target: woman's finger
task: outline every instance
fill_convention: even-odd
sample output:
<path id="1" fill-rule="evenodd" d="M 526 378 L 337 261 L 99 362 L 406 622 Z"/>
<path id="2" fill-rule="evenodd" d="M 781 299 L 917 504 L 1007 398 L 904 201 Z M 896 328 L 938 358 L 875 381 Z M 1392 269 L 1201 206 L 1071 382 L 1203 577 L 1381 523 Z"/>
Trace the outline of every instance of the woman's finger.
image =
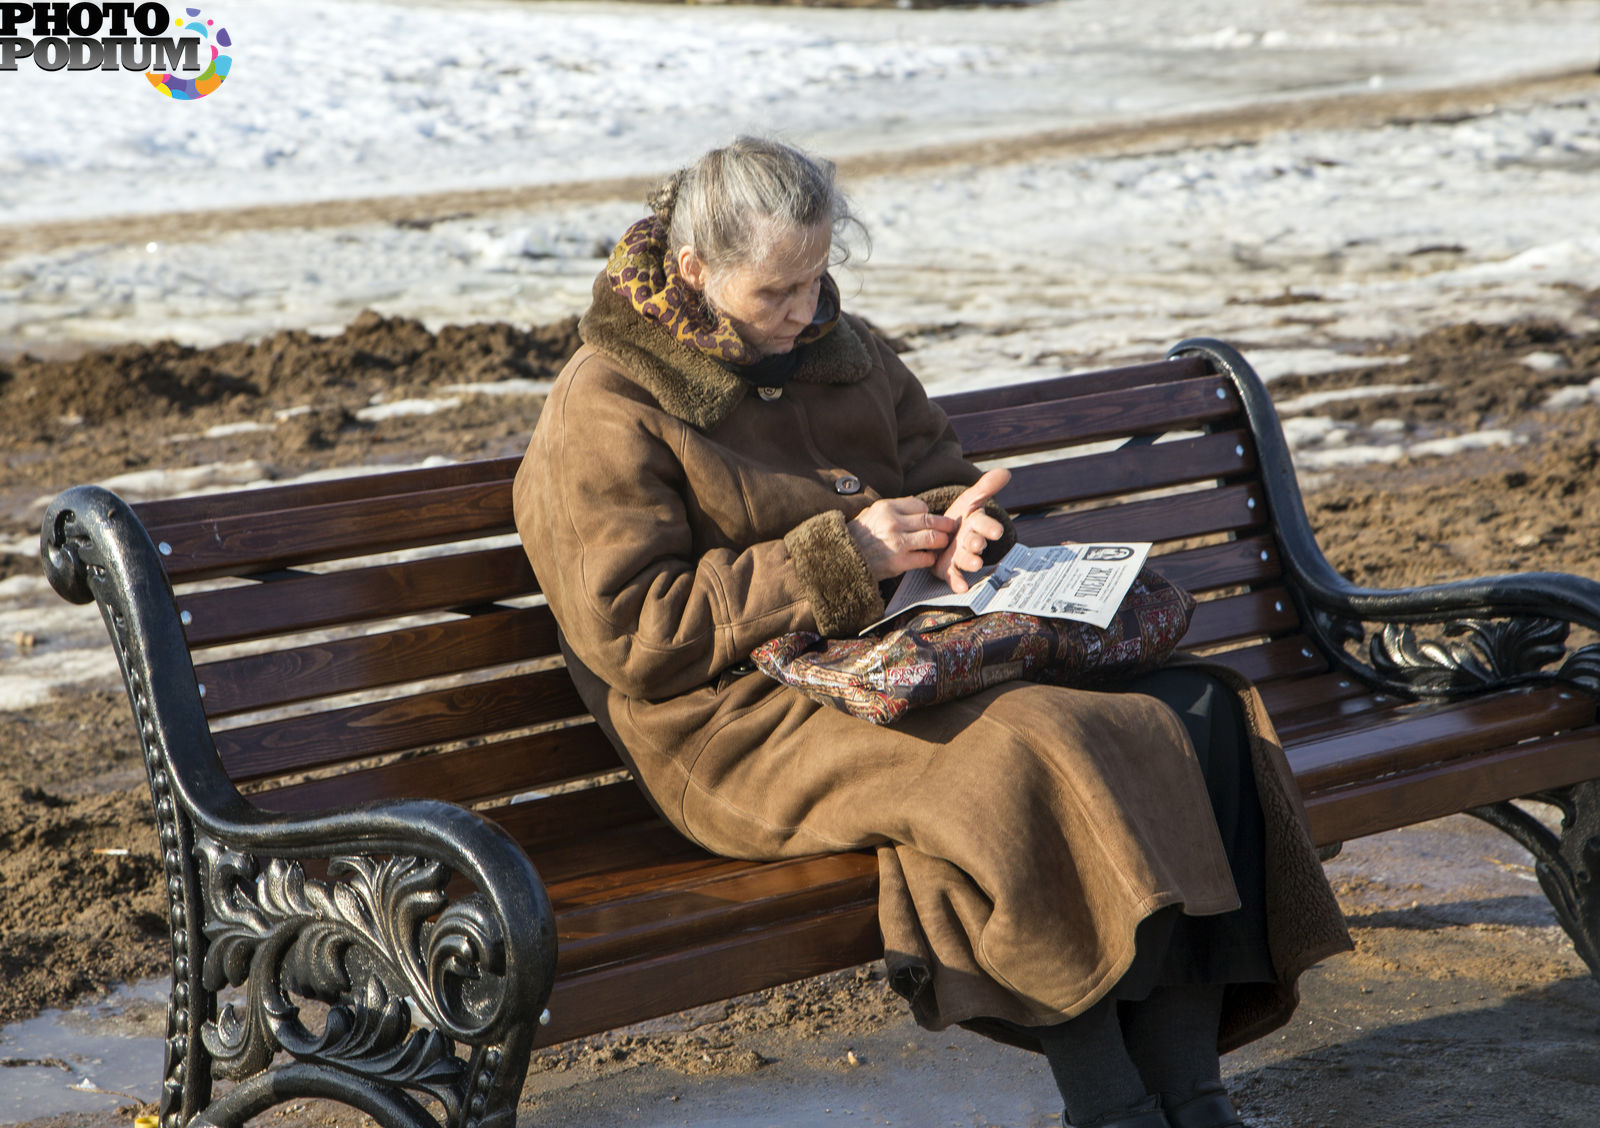
<path id="1" fill-rule="evenodd" d="M 976 483 L 970 486 L 952 502 L 945 512 L 947 516 L 958 518 L 964 517 L 973 512 L 981 510 L 1011 479 L 1010 469 L 996 468 L 985 472 Z"/>

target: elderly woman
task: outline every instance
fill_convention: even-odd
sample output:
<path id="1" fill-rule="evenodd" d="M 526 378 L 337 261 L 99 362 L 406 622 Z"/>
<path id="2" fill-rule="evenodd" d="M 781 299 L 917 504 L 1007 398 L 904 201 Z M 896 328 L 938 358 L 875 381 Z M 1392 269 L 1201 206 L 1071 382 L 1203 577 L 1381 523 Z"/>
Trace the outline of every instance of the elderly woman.
<path id="1" fill-rule="evenodd" d="M 672 177 L 614 249 L 579 327 L 584 343 L 552 388 L 515 484 L 516 524 L 563 635 L 563 651 L 583 698 L 665 818 L 692 840 L 717 853 L 762 860 L 875 846 L 881 869 L 880 917 L 891 982 L 930 1029 L 957 1023 L 1046 1054 L 1072 1125 L 1108 1128 L 1219 1128 L 1240 1123 L 1220 1081 L 1219 1052 L 1282 1025 L 1294 1007 L 1296 977 L 1316 960 L 1349 946 L 1348 935 L 1305 832 L 1288 772 L 1254 691 L 1225 672 L 1170 667 L 1113 693 L 1013 682 L 876 727 L 753 672 L 746 660 L 759 643 L 796 629 L 848 636 L 882 615 L 884 587 L 909 570 L 932 565 L 955 584 L 1011 539 L 1004 511 L 989 500 L 1008 477 L 967 463 L 947 419 L 891 349 L 843 310 L 828 268 L 839 252 L 834 235 L 853 222 L 828 165 L 785 145 L 743 137 Z"/>

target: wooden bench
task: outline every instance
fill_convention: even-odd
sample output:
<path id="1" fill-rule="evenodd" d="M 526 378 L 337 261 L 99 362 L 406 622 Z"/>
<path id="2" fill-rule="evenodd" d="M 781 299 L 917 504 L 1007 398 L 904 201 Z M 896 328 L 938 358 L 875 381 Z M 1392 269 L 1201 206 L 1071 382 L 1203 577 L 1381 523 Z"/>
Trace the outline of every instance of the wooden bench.
<path id="1" fill-rule="evenodd" d="M 310 1096 L 345 1101 L 388 1125 L 511 1125 L 531 1050 L 543 1045 L 878 958 L 875 859 L 869 851 L 758 865 L 704 854 L 660 822 L 586 712 L 561 666 L 554 625 L 512 530 L 509 483 L 515 458 L 146 503 L 132 508 L 94 486 L 65 491 L 46 514 L 42 545 L 52 583 L 68 599 L 100 602 L 140 725 L 168 880 L 174 967 L 161 1124 L 236 1123 L 278 1102 Z M 1028 543 L 1108 537 L 1155 540 L 1161 569 L 1202 600 L 1185 643 L 1255 678 L 1281 730 L 1320 845 L 1467 810 L 1507 830 L 1535 854 L 1540 879 L 1587 963 L 1600 974 L 1600 733 L 1596 712 L 1600 647 L 1567 648 L 1568 627 L 1600 628 L 1600 584 L 1543 573 L 1386 592 L 1355 588 L 1333 571 L 1313 541 L 1276 415 L 1258 378 L 1227 345 L 1196 339 L 1154 363 L 943 397 L 970 456 L 1015 467 L 1005 500 Z M 1561 808 L 1566 830 L 1557 835 L 1507 799 L 1536 796 Z"/>

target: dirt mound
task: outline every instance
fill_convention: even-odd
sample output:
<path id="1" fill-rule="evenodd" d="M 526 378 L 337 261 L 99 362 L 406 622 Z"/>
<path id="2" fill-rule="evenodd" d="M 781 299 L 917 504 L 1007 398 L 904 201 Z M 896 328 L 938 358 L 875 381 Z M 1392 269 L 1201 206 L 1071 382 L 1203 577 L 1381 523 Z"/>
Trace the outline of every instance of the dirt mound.
<path id="1" fill-rule="evenodd" d="M 448 326 L 433 334 L 418 321 L 364 311 L 341 333 L 323 338 L 301 330 L 283 331 L 257 342 L 196 349 L 169 342 L 118 346 L 65 360 L 20 359 L 0 369 L 0 515 L 23 527 L 35 498 L 81 481 L 100 479 L 131 470 L 254 460 L 268 477 L 405 456 L 401 450 L 461 459 L 515 453 L 527 440 L 541 399 L 476 396 L 447 412 L 364 423 L 356 414 L 376 401 L 437 394 L 443 385 L 554 377 L 579 345 L 576 316 L 529 329 L 501 323 Z"/>
<path id="2" fill-rule="evenodd" d="M 1577 334 L 1554 321 L 1525 320 L 1502 324 L 1465 323 L 1444 327 L 1411 339 L 1379 344 L 1369 355 L 1405 356 L 1402 361 L 1340 372 L 1278 378 L 1271 385 L 1274 399 L 1282 403 L 1299 394 L 1384 385 L 1408 385 L 1416 390 L 1338 401 L 1317 407 L 1314 413 L 1346 422 L 1370 423 L 1379 419 L 1401 417 L 1417 432 L 1460 431 L 1508 425 L 1523 413 L 1540 409 L 1552 395 L 1600 376 L 1600 331 Z"/>
<path id="3" fill-rule="evenodd" d="M 504 323 L 446 327 L 435 335 L 415 319 L 383 316 L 368 309 L 339 334 L 323 338 L 301 330 L 282 331 L 253 344 L 232 343 L 201 350 L 166 341 L 150 345 L 131 344 L 94 352 L 69 360 L 41 360 L 25 356 L 8 369 L 0 364 L 0 427 L 20 438 L 54 438 L 63 426 L 92 425 L 118 419 L 183 417 L 204 406 L 226 403 L 244 411 L 259 407 L 285 408 L 349 391 L 364 401 L 375 394 L 423 392 L 442 384 L 554 376 L 579 345 L 575 317 L 526 330 Z"/>
<path id="4" fill-rule="evenodd" d="M 46 1006 L 61 1005 L 86 992 L 99 992 L 117 983 L 158 974 L 163 968 L 167 922 L 161 891 L 163 875 L 145 795 L 134 789 L 74 798 L 8 779 L 0 781 L 0 872 L 6 892 L 0 924 L 0 1024 L 27 1017 Z"/>

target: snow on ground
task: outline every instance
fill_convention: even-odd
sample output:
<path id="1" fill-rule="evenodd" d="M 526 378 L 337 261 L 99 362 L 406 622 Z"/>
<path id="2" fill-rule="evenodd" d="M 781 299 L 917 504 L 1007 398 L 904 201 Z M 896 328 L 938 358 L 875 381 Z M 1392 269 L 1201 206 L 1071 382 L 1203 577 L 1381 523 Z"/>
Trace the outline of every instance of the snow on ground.
<path id="1" fill-rule="evenodd" d="M 0 149 L 0 208 L 11 222 L 492 185 L 525 184 L 664 170 L 739 129 L 782 130 L 835 154 L 991 134 L 1249 102 L 1268 92 L 1311 93 L 1368 86 L 1438 86 L 1592 63 L 1600 44 L 1600 5 L 1593 0 L 1456 0 L 1444 6 L 1394 0 L 1344 4 L 1283 0 L 1060 0 L 1021 8 L 903 11 L 458 0 L 407 3 L 342 0 L 220 0 L 211 14 L 232 33 L 234 66 L 222 90 L 187 105 L 159 98 L 135 72 L 44 72 L 30 64 L 0 76 L 8 118 Z"/>

